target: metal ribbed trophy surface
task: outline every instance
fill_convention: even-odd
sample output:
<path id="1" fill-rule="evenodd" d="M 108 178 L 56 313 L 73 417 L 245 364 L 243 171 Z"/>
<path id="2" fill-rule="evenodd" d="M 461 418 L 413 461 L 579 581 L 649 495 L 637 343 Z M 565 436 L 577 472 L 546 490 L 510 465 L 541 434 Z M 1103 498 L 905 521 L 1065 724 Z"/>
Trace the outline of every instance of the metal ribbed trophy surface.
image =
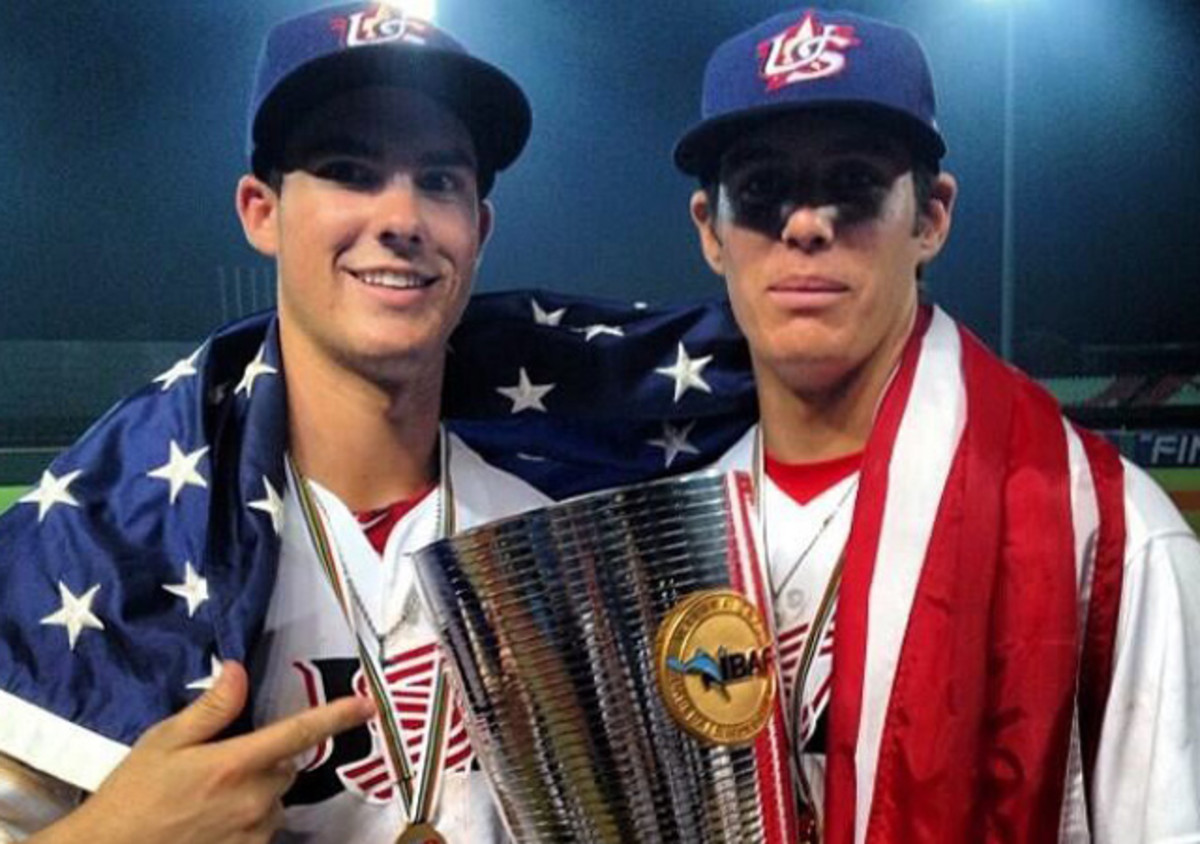
<path id="1" fill-rule="evenodd" d="M 745 842 L 791 840 L 792 800 L 776 694 L 778 686 L 771 632 L 761 613 L 763 589 L 757 578 L 744 477 L 708 473 L 593 494 L 471 530 L 423 549 L 416 562 L 423 590 L 444 646 L 449 650 L 467 706 L 470 737 L 512 835 L 517 842 Z"/>

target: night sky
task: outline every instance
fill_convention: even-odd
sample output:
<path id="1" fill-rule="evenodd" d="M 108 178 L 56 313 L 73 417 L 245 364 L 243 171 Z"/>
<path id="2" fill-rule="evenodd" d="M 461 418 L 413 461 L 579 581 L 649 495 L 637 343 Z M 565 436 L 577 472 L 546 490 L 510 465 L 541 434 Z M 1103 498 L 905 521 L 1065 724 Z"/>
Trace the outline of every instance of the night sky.
<path id="1" fill-rule="evenodd" d="M 55 3 L 7 0 L 0 7 L 0 222 L 0 339 L 193 340 L 206 334 L 232 308 L 234 275 L 243 277 L 243 308 L 251 272 L 266 286 L 269 268 L 243 243 L 233 210 L 233 186 L 244 167 L 245 108 L 259 40 L 271 20 L 323 4 L 306 0 L 71 0 Z M 1094 344 L 1200 343 L 1200 4 L 1180 0 L 1006 0 L 1016 4 L 1017 348 L 1040 349 Z M 668 162 L 673 141 L 697 116 L 700 74 L 710 49 L 730 34 L 790 5 L 762 0 L 602 2 L 586 0 L 441 0 L 439 23 L 520 79 L 535 107 L 535 131 L 524 157 L 497 187 L 498 226 L 478 280 L 482 291 L 534 286 L 609 297 L 664 302 L 721 294 L 720 282 L 702 265 L 685 209 L 691 186 Z M 959 178 L 961 192 L 950 246 L 927 277 L 933 297 L 991 342 L 998 341 L 1005 0 L 861 0 L 842 7 L 881 15 L 915 29 L 931 56 L 950 153 L 945 166 Z"/>

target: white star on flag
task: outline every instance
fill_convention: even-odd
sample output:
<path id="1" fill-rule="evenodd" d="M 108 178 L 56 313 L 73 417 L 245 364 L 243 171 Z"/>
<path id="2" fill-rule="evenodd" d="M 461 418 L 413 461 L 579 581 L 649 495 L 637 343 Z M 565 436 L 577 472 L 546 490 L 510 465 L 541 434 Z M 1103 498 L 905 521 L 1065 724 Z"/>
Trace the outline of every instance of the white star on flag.
<path id="1" fill-rule="evenodd" d="M 55 506 L 60 504 L 79 508 L 79 502 L 69 493 L 69 486 L 83 473 L 79 470 L 70 472 L 60 477 L 55 477 L 49 470 L 44 470 L 38 487 L 19 499 L 17 503 L 36 503 L 38 507 L 38 523 L 42 522 L 49 511 Z"/>
<path id="2" fill-rule="evenodd" d="M 197 465 L 209 449 L 205 447 L 185 454 L 173 439 L 170 443 L 170 455 L 167 463 L 147 473 L 147 477 L 169 481 L 170 489 L 170 503 L 174 504 L 179 494 L 185 486 L 192 485 L 207 489 L 207 481 L 197 470 Z"/>
<path id="3" fill-rule="evenodd" d="M 621 327 L 602 324 L 597 324 L 572 330 L 585 335 L 585 342 L 590 342 L 598 336 L 606 335 L 618 337 L 625 337 L 624 332 Z"/>
<path id="4" fill-rule="evenodd" d="M 221 675 L 223 670 L 222 662 L 215 656 L 212 656 L 210 664 L 210 676 L 200 678 L 187 684 L 186 688 L 190 690 L 195 690 L 206 691 L 212 688 Z"/>
<path id="5" fill-rule="evenodd" d="M 166 392 L 178 381 L 184 378 L 196 376 L 197 372 L 195 365 L 203 347 L 199 347 L 188 358 L 179 360 L 169 369 L 153 379 L 153 383 L 162 383 L 161 391 Z"/>
<path id="6" fill-rule="evenodd" d="M 189 560 L 185 565 L 185 578 L 183 582 L 178 584 L 167 584 L 163 586 L 163 590 L 186 600 L 189 617 L 193 617 L 196 611 L 209 597 L 207 582 L 205 578 L 199 577 L 192 564 Z"/>
<path id="7" fill-rule="evenodd" d="M 72 652 L 83 629 L 104 630 L 104 625 L 91 610 L 91 605 L 100 584 L 94 585 L 81 596 L 76 597 L 63 582 L 59 580 L 58 585 L 61 602 L 61 606 L 59 610 L 41 619 L 41 624 L 66 627 L 70 649 Z"/>
<path id="8" fill-rule="evenodd" d="M 276 534 L 280 536 L 283 524 L 284 510 L 282 499 L 267 477 L 263 476 L 263 483 L 265 490 L 265 498 L 249 502 L 248 507 L 269 514 L 273 528 Z"/>
<path id="9" fill-rule="evenodd" d="M 678 349 L 677 360 L 673 366 L 654 369 L 656 373 L 673 379 L 675 383 L 674 390 L 674 402 L 677 403 L 688 390 L 694 388 L 707 393 L 712 393 L 712 389 L 703 378 L 701 374 L 703 370 L 713 359 L 711 355 L 694 359 L 690 357 L 682 342 L 678 343 Z"/>
<path id="10" fill-rule="evenodd" d="M 535 385 L 530 380 L 526 370 L 522 366 L 519 370 L 519 379 L 518 384 L 512 387 L 501 387 L 495 389 L 501 394 L 513 401 L 512 414 L 516 414 L 528 409 L 547 412 L 546 408 L 542 402 L 542 398 L 555 388 L 556 384 Z"/>
<path id="11" fill-rule="evenodd" d="M 244 392 L 250 399 L 256 379 L 264 375 L 277 374 L 277 369 L 263 362 L 265 346 L 259 348 L 255 357 L 245 368 L 241 379 L 235 390 L 235 395 Z"/>
<path id="12" fill-rule="evenodd" d="M 668 422 L 663 422 L 663 437 L 659 439 L 649 440 L 647 444 L 664 449 L 665 459 L 664 467 L 669 469 L 680 453 L 693 454 L 699 454 L 699 450 L 688 441 L 688 437 L 697 423 L 694 421 L 677 430 Z"/>
<path id="13" fill-rule="evenodd" d="M 555 311 L 549 312 L 545 311 L 535 299 L 530 299 L 531 302 L 535 324 L 555 327 L 559 326 L 566 312 L 566 308 L 562 308 Z"/>

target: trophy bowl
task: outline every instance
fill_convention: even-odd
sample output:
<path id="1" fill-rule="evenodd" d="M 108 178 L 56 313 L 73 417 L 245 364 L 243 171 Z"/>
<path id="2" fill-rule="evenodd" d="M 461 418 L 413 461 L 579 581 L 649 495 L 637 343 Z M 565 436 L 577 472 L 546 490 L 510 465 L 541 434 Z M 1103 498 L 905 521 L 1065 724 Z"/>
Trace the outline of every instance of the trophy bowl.
<path id="1" fill-rule="evenodd" d="M 591 494 L 471 529 L 422 549 L 415 560 L 422 591 L 464 699 L 469 736 L 512 838 L 519 842 L 747 842 L 792 840 L 793 807 L 770 615 L 758 566 L 746 476 L 707 472 Z"/>

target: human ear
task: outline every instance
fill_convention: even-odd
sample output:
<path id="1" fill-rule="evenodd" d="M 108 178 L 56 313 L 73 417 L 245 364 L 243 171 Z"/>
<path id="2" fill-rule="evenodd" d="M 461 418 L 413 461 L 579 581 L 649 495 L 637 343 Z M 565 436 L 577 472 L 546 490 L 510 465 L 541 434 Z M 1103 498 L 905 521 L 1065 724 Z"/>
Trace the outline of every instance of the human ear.
<path id="1" fill-rule="evenodd" d="M 494 229 L 495 209 L 491 201 L 486 199 L 478 201 L 477 212 L 477 233 L 478 243 L 474 263 L 474 268 L 477 272 L 483 260 L 484 253 Z"/>
<path id="2" fill-rule="evenodd" d="M 264 255 L 274 257 L 278 252 L 278 237 L 277 218 L 279 207 L 279 194 L 266 183 L 252 175 L 246 174 L 239 180 L 235 194 L 236 209 L 246 238 L 252 247 Z"/>
<path id="3" fill-rule="evenodd" d="M 697 189 L 690 198 L 689 209 L 691 218 L 697 230 L 703 256 L 714 273 L 724 276 L 723 245 L 716 231 L 716 210 L 712 207 L 709 192 L 703 189 Z"/>
<path id="4" fill-rule="evenodd" d="M 948 238 L 951 228 L 953 208 L 957 193 L 957 182 L 950 173 L 941 172 L 935 178 L 930 192 L 929 201 L 924 209 L 921 209 L 921 223 L 918 235 L 923 265 L 933 259 L 941 250 Z"/>
<path id="5" fill-rule="evenodd" d="M 495 209 L 491 201 L 486 199 L 479 202 L 478 221 L 479 251 L 481 257 L 484 248 L 489 241 L 494 227 Z"/>

